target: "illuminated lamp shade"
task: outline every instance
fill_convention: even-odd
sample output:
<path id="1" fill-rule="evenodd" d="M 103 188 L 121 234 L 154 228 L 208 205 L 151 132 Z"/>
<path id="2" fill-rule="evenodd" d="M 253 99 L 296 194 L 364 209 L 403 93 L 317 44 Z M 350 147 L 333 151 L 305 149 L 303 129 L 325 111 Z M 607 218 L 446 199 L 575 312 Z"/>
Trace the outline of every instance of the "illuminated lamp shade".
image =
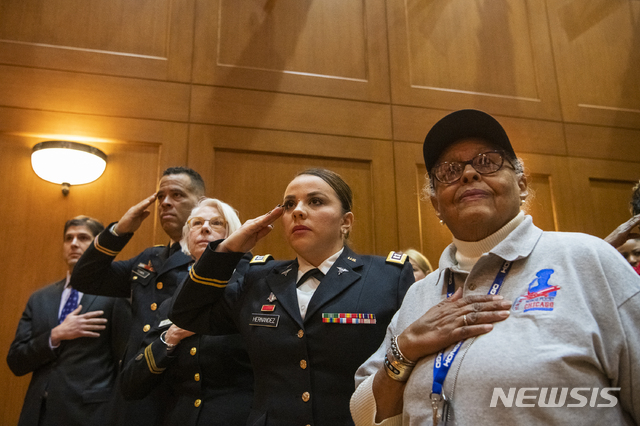
<path id="1" fill-rule="evenodd" d="M 93 182 L 102 175 L 106 167 L 107 155 L 99 149 L 80 143 L 65 141 L 47 141 L 39 143 L 33 147 L 31 161 L 33 170 L 40 178 L 53 183 L 62 184 L 62 191 L 64 195 L 68 194 L 70 185 L 78 185 Z"/>

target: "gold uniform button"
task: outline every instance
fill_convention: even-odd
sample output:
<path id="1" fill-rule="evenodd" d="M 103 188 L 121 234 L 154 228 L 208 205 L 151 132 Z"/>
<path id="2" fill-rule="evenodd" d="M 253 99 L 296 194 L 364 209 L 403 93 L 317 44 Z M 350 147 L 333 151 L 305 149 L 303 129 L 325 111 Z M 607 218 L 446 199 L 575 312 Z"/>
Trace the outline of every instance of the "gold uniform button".
<path id="1" fill-rule="evenodd" d="M 297 334 L 298 337 L 301 338 L 304 336 L 304 331 L 301 329 L 300 329 Z"/>
<path id="2" fill-rule="evenodd" d="M 307 361 L 305 360 L 301 360 L 300 362 L 300 366 L 302 369 L 306 369 L 307 367 Z"/>
<path id="3" fill-rule="evenodd" d="M 131 279 L 136 280 L 138 279 L 138 276 L 135 276 Z"/>
<path id="4" fill-rule="evenodd" d="M 197 372 L 194 376 L 194 380 L 196 381 L 200 381 L 200 374 L 198 373 Z"/>
<path id="5" fill-rule="evenodd" d="M 196 407 L 199 407 L 201 405 L 201 401 L 200 399 L 196 399 L 194 403 L 195 408 Z"/>
<path id="6" fill-rule="evenodd" d="M 150 326 L 149 324 L 145 325 L 143 328 L 143 332 L 145 332 L 145 333 L 149 331 L 151 327 Z"/>
<path id="7" fill-rule="evenodd" d="M 302 399 L 304 402 L 308 402 L 310 398 L 310 396 L 309 392 L 304 392 L 302 395 Z"/>
<path id="8" fill-rule="evenodd" d="M 163 284 L 162 282 L 158 282 L 156 285 L 157 289 L 159 289 L 159 290 L 163 288 Z"/>
<path id="9" fill-rule="evenodd" d="M 152 303 L 150 306 L 151 310 L 154 311 L 157 309 L 157 305 L 156 303 Z"/>
<path id="10" fill-rule="evenodd" d="M 195 355 L 197 351 L 196 347 L 192 347 L 190 351 L 190 353 L 193 357 Z"/>

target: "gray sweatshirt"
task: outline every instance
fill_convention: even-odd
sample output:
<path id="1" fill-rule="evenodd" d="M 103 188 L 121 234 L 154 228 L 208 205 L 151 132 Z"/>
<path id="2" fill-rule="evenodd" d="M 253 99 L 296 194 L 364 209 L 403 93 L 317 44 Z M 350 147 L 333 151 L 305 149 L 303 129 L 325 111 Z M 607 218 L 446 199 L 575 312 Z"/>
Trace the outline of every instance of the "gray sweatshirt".
<path id="1" fill-rule="evenodd" d="M 497 324 L 491 332 L 478 338 L 466 340 L 454 360 L 444 384 L 444 395 L 451 399 L 452 412 L 448 424 L 471 425 L 481 424 L 494 425 L 631 425 L 640 423 L 640 277 L 610 245 L 595 237 L 574 233 L 542 232 L 528 217 L 499 244 L 479 259 L 469 274 L 459 269 L 455 260 L 455 245 L 448 246 L 440 260 L 439 269 L 411 287 L 402 306 L 390 324 L 383 345 L 356 373 L 356 387 L 379 370 L 392 334 L 398 334 L 446 296 L 446 285 L 450 273 L 454 273 L 456 288 L 462 286 L 464 295 L 487 294 L 499 269 L 505 260 L 514 262 L 499 293 L 512 302 L 511 317 Z M 419 360 L 405 387 L 402 425 L 430 425 L 433 421 L 429 397 L 432 387 L 435 354 Z M 372 424 L 362 414 L 371 408 L 364 401 L 372 402 L 371 379 L 352 398 L 352 413 L 357 424 Z"/>

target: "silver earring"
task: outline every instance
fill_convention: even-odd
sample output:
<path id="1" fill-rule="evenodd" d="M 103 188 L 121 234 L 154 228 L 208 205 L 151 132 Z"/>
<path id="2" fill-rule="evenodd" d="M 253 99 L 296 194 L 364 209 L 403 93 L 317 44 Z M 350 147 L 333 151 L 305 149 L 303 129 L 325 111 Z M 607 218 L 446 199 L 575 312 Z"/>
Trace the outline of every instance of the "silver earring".
<path id="1" fill-rule="evenodd" d="M 439 224 L 443 226 L 444 224 L 444 222 L 441 218 L 439 222 L 441 223 Z"/>

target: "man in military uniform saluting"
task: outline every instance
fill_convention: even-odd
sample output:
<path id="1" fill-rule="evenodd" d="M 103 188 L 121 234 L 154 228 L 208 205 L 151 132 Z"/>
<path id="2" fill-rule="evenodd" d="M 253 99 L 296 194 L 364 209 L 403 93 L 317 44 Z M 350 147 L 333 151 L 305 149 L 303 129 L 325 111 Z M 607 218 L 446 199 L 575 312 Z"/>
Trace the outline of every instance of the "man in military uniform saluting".
<path id="1" fill-rule="evenodd" d="M 205 186 L 201 176 L 191 168 L 173 167 L 164 171 L 159 183 L 157 192 L 129 209 L 118 222 L 109 225 L 92 243 L 78 262 L 72 274 L 70 284 L 75 288 L 85 293 L 117 297 L 131 297 L 132 328 L 123 360 L 125 364 L 136 353 L 155 318 L 155 311 L 162 302 L 172 296 L 177 286 L 186 275 L 191 258 L 182 252 L 179 243 L 186 220 L 200 197 L 204 196 Z M 151 247 L 129 260 L 113 262 L 114 258 L 124 247 L 150 213 L 148 209 L 156 200 L 159 219 L 163 229 L 171 241 L 167 246 Z M 131 404 L 124 414 L 128 424 L 155 424 L 153 418 L 159 418 L 162 411 L 162 397 L 160 389 L 143 400 Z"/>

